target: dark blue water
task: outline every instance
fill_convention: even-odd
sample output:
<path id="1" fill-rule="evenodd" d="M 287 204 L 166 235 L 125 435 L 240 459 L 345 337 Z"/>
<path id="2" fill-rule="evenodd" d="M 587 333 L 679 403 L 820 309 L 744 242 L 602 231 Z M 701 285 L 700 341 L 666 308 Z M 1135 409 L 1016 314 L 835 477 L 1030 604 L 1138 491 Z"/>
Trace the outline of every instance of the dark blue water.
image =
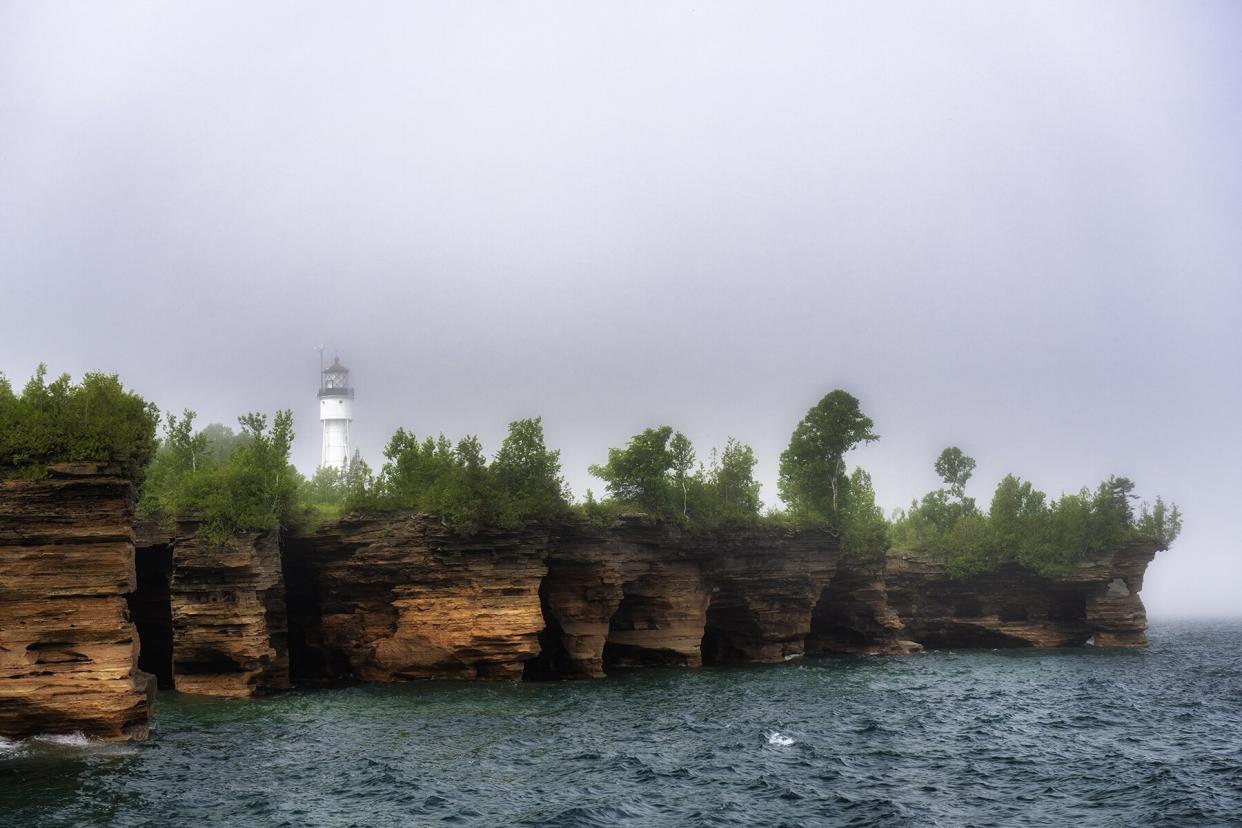
<path id="1" fill-rule="evenodd" d="M 765 668 L 689 671 L 643 670 L 588 684 L 423 684 L 299 692 L 257 701 L 201 701 L 162 693 L 152 742 L 142 745 L 68 744 L 38 740 L 0 744 L 0 824 L 23 826 L 250 826 L 540 825 L 559 826 L 848 826 L 1164 826 L 1242 825 L 1242 622 L 1153 623 L 1148 651 L 960 651 L 910 657 L 819 660 Z"/>

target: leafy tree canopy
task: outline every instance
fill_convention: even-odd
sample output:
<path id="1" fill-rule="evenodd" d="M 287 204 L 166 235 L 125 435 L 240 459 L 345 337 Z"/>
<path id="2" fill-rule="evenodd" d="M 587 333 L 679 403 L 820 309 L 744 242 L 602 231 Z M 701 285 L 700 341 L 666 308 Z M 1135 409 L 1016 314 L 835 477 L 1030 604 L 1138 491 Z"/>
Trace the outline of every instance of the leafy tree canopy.
<path id="1" fill-rule="evenodd" d="M 548 520 L 564 514 L 568 509 L 568 491 L 562 478 L 558 452 L 546 449 L 541 419 L 535 418 L 510 422 L 508 433 L 493 461 L 489 465 L 479 439 L 470 435 L 453 444 L 443 435 L 419 441 L 415 434 L 399 427 L 384 451 L 386 461 L 377 478 L 369 482 L 360 476 L 346 500 L 350 508 L 389 510 L 407 509 L 438 515 L 447 525 L 468 532 L 487 526 L 516 527 L 529 520 Z"/>
<path id="2" fill-rule="evenodd" d="M 848 510 L 849 478 L 846 474 L 845 455 L 859 444 L 878 440 L 873 421 L 861 411 L 859 401 L 846 391 L 838 389 L 829 393 L 813 406 L 795 428 L 788 447 L 780 457 L 778 491 L 796 517 L 826 523 L 839 531 L 843 525 L 843 516 Z"/>
<path id="3" fill-rule="evenodd" d="M 272 530 L 280 526 L 297 527 L 306 519 L 298 496 L 305 482 L 288 460 L 294 436 L 291 410 L 278 411 L 270 424 L 265 414 L 252 413 L 239 417 L 240 435 L 219 424 L 194 432 L 195 411 L 186 410 L 179 416 L 170 413 L 165 419 L 165 436 L 150 465 L 137 513 L 142 517 L 167 523 L 182 517 L 195 516 L 202 521 L 202 531 L 212 539 L 223 540 L 235 532 Z"/>
<path id="4" fill-rule="evenodd" d="M 964 497 L 965 486 L 971 476 L 976 465 L 975 460 L 967 455 L 958 447 L 953 446 L 944 449 L 935 463 L 935 470 L 949 487 L 953 494 L 959 499 Z"/>
<path id="5" fill-rule="evenodd" d="M 122 386 L 116 374 L 88 373 L 76 385 L 66 373 L 49 383 L 45 365 L 41 364 L 19 394 L 15 394 L 9 381 L 0 373 L 0 476 L 44 477 L 49 463 L 87 461 L 119 465 L 125 476 L 138 483 L 156 448 L 155 432 L 159 416 L 158 407 Z"/>
<path id="6" fill-rule="evenodd" d="M 729 436 L 722 451 L 712 450 L 708 464 L 695 467 L 696 455 L 691 441 L 683 434 L 666 425 L 647 429 L 633 437 L 624 448 L 610 448 L 608 463 L 590 467 L 592 474 L 604 480 L 610 499 L 598 503 L 592 493 L 580 510 L 589 519 L 607 524 L 623 511 L 641 511 L 651 515 L 679 521 L 694 529 L 751 525 L 758 522 L 762 505 L 759 496 L 760 484 L 754 479 L 755 455 L 751 447 Z"/>
<path id="7" fill-rule="evenodd" d="M 1159 548 L 1168 548 L 1182 528 L 1180 511 L 1157 498 L 1154 506 L 1143 505 L 1137 515 L 1134 508 L 1134 483 L 1125 477 L 1110 477 L 1092 492 L 1086 488 L 1051 501 L 1029 483 L 1009 474 L 998 483 L 987 514 L 979 513 L 971 499 L 964 496 L 964 486 L 973 462 L 947 448 L 935 465 L 950 488 L 933 491 L 897 515 L 889 533 L 893 545 L 936 553 L 944 558 L 950 571 L 960 577 L 990 571 L 1007 562 L 1015 562 L 1029 569 L 1049 575 L 1066 574 L 1081 560 L 1129 541 L 1142 539 L 1156 542 Z"/>

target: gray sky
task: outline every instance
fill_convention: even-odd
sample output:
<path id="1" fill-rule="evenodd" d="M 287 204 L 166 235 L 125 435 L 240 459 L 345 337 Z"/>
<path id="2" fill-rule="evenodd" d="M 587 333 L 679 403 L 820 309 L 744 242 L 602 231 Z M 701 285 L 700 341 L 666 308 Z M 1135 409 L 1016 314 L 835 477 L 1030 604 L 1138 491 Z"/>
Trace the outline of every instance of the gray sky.
<path id="1" fill-rule="evenodd" d="M 1242 334 L 1242 11 L 1236 3 L 1185 2 L 891 3 L 0 3 L 0 369 L 20 384 L 42 360 L 54 371 L 109 370 L 162 407 L 232 424 L 241 411 L 293 407 L 300 435 L 295 460 L 308 473 L 318 461 L 317 343 L 341 354 L 358 390 L 354 438 L 373 465 L 394 428 L 477 435 L 494 451 L 510 419 L 539 414 L 579 496 L 593 483 L 584 469 L 644 426 L 667 423 L 688 432 L 703 456 L 731 434 L 756 447 L 766 502 L 775 503 L 776 460 L 798 418 L 826 391 L 842 386 L 858 396 L 884 438 L 853 457 L 871 471 L 886 509 L 936 486 L 932 463 L 942 446 L 956 443 L 980 461 L 971 492 L 985 505 L 998 478 L 1012 470 L 1054 495 L 1118 472 L 1184 507 L 1184 537 L 1151 567 L 1145 596 L 1152 615 L 1240 612 L 1239 495 Z"/>

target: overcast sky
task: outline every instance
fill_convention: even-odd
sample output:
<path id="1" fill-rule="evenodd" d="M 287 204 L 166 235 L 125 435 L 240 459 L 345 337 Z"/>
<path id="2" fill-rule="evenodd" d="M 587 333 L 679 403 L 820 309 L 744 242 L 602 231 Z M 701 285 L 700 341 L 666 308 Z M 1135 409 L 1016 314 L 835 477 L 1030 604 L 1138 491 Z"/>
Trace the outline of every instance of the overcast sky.
<path id="1" fill-rule="evenodd" d="M 510 419 L 539 414 L 577 493 L 594 484 L 585 468 L 645 426 L 667 423 L 687 432 L 703 455 L 732 435 L 755 446 L 766 502 L 774 505 L 777 457 L 804 410 L 835 386 L 858 395 L 883 440 L 855 453 L 890 510 L 937 485 L 931 462 L 952 443 L 979 459 L 971 492 L 985 505 L 999 477 L 1013 471 L 1054 495 L 1118 472 L 1183 506 L 1185 535 L 1150 568 L 1145 597 L 1152 615 L 1241 612 L 1242 460 L 1242 7 L 1233 2 L 945 3 L 0 3 L 0 370 L 20 384 L 42 360 L 55 372 L 111 371 L 166 410 L 197 409 L 202 423 L 291 406 L 300 435 L 294 461 L 306 473 L 318 464 L 317 344 L 342 357 L 357 388 L 354 441 L 374 465 L 393 429 L 477 435 L 494 451 Z"/>

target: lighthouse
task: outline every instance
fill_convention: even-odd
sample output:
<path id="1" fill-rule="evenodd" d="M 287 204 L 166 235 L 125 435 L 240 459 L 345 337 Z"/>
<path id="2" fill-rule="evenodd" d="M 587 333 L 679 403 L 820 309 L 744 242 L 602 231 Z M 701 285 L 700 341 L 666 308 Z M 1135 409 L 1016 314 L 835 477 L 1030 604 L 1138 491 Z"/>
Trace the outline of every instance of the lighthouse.
<path id="1" fill-rule="evenodd" d="M 350 426 L 352 419 L 352 405 L 355 391 L 349 384 L 349 370 L 341 364 L 338 357 L 334 357 L 333 364 L 321 370 L 321 382 L 318 394 L 322 427 L 322 443 L 320 467 L 332 467 L 342 471 L 346 469 L 351 452 L 350 441 Z"/>

